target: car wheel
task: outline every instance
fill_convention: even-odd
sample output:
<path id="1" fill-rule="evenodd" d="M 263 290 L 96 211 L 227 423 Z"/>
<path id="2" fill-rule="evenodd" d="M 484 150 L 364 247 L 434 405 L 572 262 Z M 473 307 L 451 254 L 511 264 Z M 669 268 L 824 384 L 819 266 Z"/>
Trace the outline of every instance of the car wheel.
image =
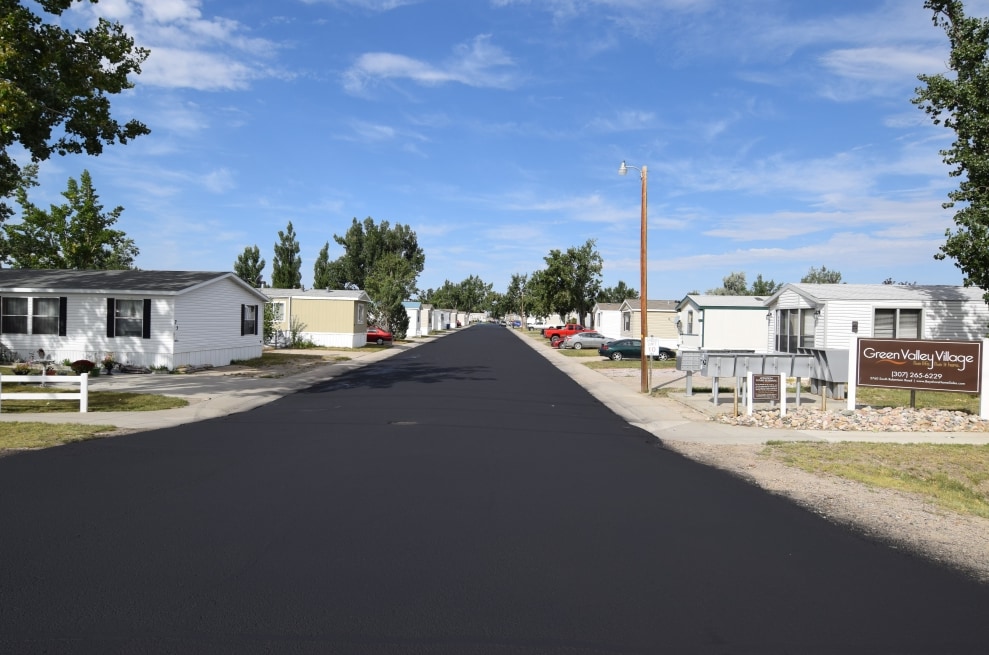
<path id="1" fill-rule="evenodd" d="M 669 353 L 665 352 L 659 352 L 659 353 L 656 357 L 657 360 L 662 361 L 668 360 L 670 358 Z"/>
<path id="2" fill-rule="evenodd" d="M 379 337 L 376 341 L 376 344 L 380 346 L 383 345 L 384 341 L 383 339 Z"/>
<path id="3" fill-rule="evenodd" d="M 578 350 L 582 349 L 582 345 L 579 341 L 572 346 L 574 348 L 572 349 Z"/>
<path id="4" fill-rule="evenodd" d="M 562 339 L 559 337 L 554 335 L 551 339 L 551 344 L 556 344 Z"/>
<path id="5" fill-rule="evenodd" d="M 623 359 L 623 356 L 621 352 L 615 352 L 611 354 L 610 359 L 614 361 L 618 361 Z"/>

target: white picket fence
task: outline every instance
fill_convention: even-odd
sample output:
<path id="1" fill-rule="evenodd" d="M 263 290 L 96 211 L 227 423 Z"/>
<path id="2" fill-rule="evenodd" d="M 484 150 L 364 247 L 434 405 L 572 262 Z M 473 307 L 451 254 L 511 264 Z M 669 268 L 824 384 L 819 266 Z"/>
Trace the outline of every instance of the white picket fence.
<path id="1" fill-rule="evenodd" d="M 78 400 L 80 405 L 80 413 L 86 413 L 88 409 L 88 372 L 75 376 L 47 375 L 0 375 L 0 411 L 2 411 L 2 400 Z M 3 383 L 39 383 L 45 385 L 69 383 L 80 385 L 80 392 L 41 392 L 3 393 Z"/>

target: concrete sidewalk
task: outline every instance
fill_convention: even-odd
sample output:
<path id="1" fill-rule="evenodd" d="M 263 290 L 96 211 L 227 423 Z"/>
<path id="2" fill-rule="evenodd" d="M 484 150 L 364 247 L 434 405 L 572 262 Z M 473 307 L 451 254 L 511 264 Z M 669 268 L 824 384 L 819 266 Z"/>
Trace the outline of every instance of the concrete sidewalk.
<path id="1" fill-rule="evenodd" d="M 641 428 L 662 440 L 717 444 L 761 444 L 771 441 L 877 442 L 900 443 L 989 444 L 989 433 L 953 432 L 873 432 L 798 430 L 734 426 L 713 421 L 715 415 L 733 410 L 732 395 L 722 395 L 715 406 L 709 393 L 689 396 L 682 392 L 675 392 L 666 397 L 649 396 L 641 393 L 639 374 L 623 379 L 609 376 L 585 366 L 580 359 L 566 356 L 536 340 L 513 330 L 522 340 L 580 384 L 603 403 L 631 424 Z M 679 387 L 684 381 L 685 373 L 667 369 L 661 373 L 655 370 L 651 385 L 652 389 L 669 384 Z M 809 394 L 802 394 L 801 407 L 810 404 L 820 406 L 823 399 Z M 710 386 L 710 379 L 694 376 L 694 386 Z"/>

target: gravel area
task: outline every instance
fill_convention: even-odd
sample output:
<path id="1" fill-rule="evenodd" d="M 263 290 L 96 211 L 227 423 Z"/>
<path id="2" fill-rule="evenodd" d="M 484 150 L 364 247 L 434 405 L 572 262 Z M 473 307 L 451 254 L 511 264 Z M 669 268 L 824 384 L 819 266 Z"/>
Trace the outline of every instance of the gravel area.
<path id="1" fill-rule="evenodd" d="M 989 584 L 989 520 L 955 513 L 938 507 L 918 495 L 891 490 L 873 488 L 861 483 L 830 475 L 810 473 L 761 456 L 763 445 L 718 445 L 663 440 L 667 447 L 690 458 L 732 473 L 772 493 L 784 496 L 826 519 L 851 528 L 864 536 L 916 554 L 961 572 Z M 721 414 L 709 418 L 728 424 L 781 429 L 886 432 L 989 432 L 989 421 L 955 411 L 863 408 L 855 411 L 796 408 L 781 419 L 778 409 L 755 411 L 752 416 Z M 655 373 L 653 387 L 682 387 L 683 374 L 670 370 Z M 620 383 L 637 384 L 637 371 L 615 370 L 601 372 Z"/>
<path id="2" fill-rule="evenodd" d="M 690 458 L 731 472 L 770 492 L 785 496 L 828 520 L 851 527 L 864 535 L 913 552 L 989 583 L 989 520 L 976 517 L 956 514 L 937 507 L 916 495 L 890 490 L 872 488 L 860 483 L 833 476 L 812 474 L 760 456 L 762 445 L 714 445 L 669 441 L 663 441 L 666 446 Z"/>

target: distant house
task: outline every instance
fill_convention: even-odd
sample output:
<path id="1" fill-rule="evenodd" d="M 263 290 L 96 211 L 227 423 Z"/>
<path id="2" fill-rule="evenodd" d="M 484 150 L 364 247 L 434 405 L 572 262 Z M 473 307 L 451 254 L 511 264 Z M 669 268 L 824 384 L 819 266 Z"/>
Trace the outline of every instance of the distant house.
<path id="1" fill-rule="evenodd" d="M 622 303 L 597 303 L 592 310 L 593 326 L 600 333 L 610 338 L 617 339 L 622 337 Z"/>
<path id="2" fill-rule="evenodd" d="M 769 324 L 765 297 L 688 294 L 677 306 L 676 324 L 679 334 L 680 350 L 724 350 L 766 352 L 769 347 Z"/>
<path id="3" fill-rule="evenodd" d="M 798 348 L 849 349 L 851 335 L 870 338 L 901 338 L 957 340 L 976 340 L 986 337 L 989 324 L 989 310 L 983 298 L 983 290 L 974 287 L 865 284 L 787 284 L 765 302 L 770 315 L 769 349 L 785 352 L 798 352 Z"/>
<path id="4" fill-rule="evenodd" d="M 431 321 L 431 331 L 439 331 L 456 327 L 456 313 L 453 309 L 438 308 L 434 308 L 432 312 Z"/>
<path id="5" fill-rule="evenodd" d="M 676 349 L 679 344 L 679 337 L 675 323 L 677 316 L 676 308 L 679 302 L 664 300 L 648 300 L 647 305 L 647 316 L 648 336 L 657 338 L 661 346 Z M 622 319 L 621 336 L 625 338 L 640 338 L 641 334 L 641 300 L 625 300 L 621 305 L 621 315 Z"/>
<path id="6" fill-rule="evenodd" d="M 287 335 L 296 332 L 298 337 L 320 346 L 358 348 L 366 345 L 369 296 L 362 290 L 335 290 L 331 291 L 319 289 L 309 290 L 264 288 L 263 292 L 271 304 L 275 318 L 274 330 L 280 330 Z"/>
<path id="7" fill-rule="evenodd" d="M 409 317 L 409 322 L 407 334 L 411 337 L 416 337 L 427 336 L 431 331 L 431 321 L 432 305 L 416 301 L 407 301 L 402 303 Z"/>
<path id="8" fill-rule="evenodd" d="M 107 271 L 0 269 L 0 343 L 8 356 L 34 357 L 56 361 L 86 359 L 98 361 L 111 352 L 116 362 L 138 366 L 174 368 L 185 365 L 227 365 L 233 360 L 259 357 L 262 350 L 261 308 L 268 298 L 230 272 L 160 271 L 119 270 Z"/>

